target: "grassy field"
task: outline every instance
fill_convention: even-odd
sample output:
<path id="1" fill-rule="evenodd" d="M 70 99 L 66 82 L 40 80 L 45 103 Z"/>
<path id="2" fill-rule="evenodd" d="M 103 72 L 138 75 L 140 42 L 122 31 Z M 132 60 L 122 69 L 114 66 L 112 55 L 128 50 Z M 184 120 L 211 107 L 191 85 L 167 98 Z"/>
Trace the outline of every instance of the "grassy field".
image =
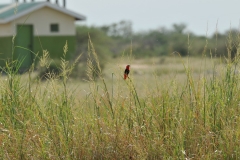
<path id="1" fill-rule="evenodd" d="M 134 84 L 137 90 L 139 90 L 139 95 L 146 96 L 145 92 L 141 92 L 142 90 L 151 89 L 156 89 L 156 85 L 160 85 L 162 89 L 168 89 L 172 83 L 185 87 L 187 81 L 187 77 L 186 72 L 190 72 L 193 79 L 198 81 L 204 77 L 209 79 L 213 74 L 217 73 L 218 77 L 225 65 L 221 59 L 217 58 L 191 57 L 180 57 L 177 55 L 170 57 L 160 57 L 140 59 L 129 59 L 128 57 L 124 57 L 110 60 L 105 64 L 105 68 L 103 72 L 103 76 L 105 80 L 109 90 L 114 89 L 114 92 L 121 90 L 123 91 L 127 89 L 128 85 L 126 83 L 123 79 L 123 73 L 127 64 L 131 64 L 130 72 L 129 76 Z M 79 95 L 85 96 L 89 90 L 89 84 L 86 79 L 70 79 L 70 87 L 74 88 L 78 87 L 77 91 Z M 102 85 L 102 81 L 97 80 L 96 84 L 100 86 Z"/>
<path id="2" fill-rule="evenodd" d="M 19 75 L 9 70 L 8 74 L 1 77 L 0 100 L 0 158 L 5 159 L 240 159 L 240 140 L 239 79 L 238 67 L 239 57 L 228 61 L 215 58 L 195 58 L 178 56 L 143 59 L 135 59 L 130 56 L 112 60 L 107 63 L 103 72 L 98 65 L 99 61 L 92 45 L 89 53 L 94 58 L 88 61 L 88 81 L 84 80 L 68 79 L 71 68 L 63 59 L 61 68 L 62 74 L 57 78 L 50 78 L 45 81 L 37 80 L 35 72 L 30 72 L 23 75 Z M 131 65 L 130 79 L 123 81 L 123 72 L 127 64 Z M 94 75 L 99 78 L 94 81 Z"/>

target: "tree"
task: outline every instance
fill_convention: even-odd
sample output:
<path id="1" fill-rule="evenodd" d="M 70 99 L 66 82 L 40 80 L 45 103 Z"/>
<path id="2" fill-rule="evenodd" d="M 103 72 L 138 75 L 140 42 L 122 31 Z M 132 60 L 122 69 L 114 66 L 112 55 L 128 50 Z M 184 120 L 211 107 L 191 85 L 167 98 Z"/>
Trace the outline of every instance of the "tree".
<path id="1" fill-rule="evenodd" d="M 100 27 L 102 31 L 103 30 L 108 36 L 114 37 L 129 38 L 131 37 L 133 33 L 132 26 L 132 22 L 128 21 L 121 21 L 118 23 L 114 23 L 109 26 L 104 26 Z"/>
<path id="2" fill-rule="evenodd" d="M 88 57 L 88 46 L 89 34 L 90 36 L 99 59 L 101 68 L 103 69 L 105 65 L 104 65 L 107 60 L 111 55 L 110 47 L 112 44 L 111 38 L 104 32 L 100 29 L 96 27 L 81 26 L 77 26 L 76 28 L 77 32 L 76 41 L 77 39 L 76 54 L 73 58 L 74 59 L 80 54 L 82 54 L 80 61 L 80 64 L 78 64 L 82 67 L 76 67 L 73 73 L 73 76 L 76 77 L 85 77 L 86 75 L 86 64 Z"/>
<path id="3" fill-rule="evenodd" d="M 180 34 L 183 34 L 185 29 L 186 29 L 187 26 L 185 24 L 181 23 L 182 24 L 173 24 L 173 31 Z"/>

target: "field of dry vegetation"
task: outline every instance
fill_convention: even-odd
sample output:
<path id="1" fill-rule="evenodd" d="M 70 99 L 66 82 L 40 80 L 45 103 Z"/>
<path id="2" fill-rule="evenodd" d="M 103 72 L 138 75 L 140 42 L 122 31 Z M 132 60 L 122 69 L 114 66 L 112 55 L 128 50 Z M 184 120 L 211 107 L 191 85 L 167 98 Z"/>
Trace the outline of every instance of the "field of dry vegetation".
<path id="1" fill-rule="evenodd" d="M 49 75 L 47 80 L 41 81 L 31 69 L 27 74 L 20 75 L 9 68 L 7 75 L 1 76 L 0 101 L 0 158 L 5 159 L 240 159 L 239 137 L 240 133 L 240 116 L 239 104 L 240 100 L 239 87 L 239 55 L 231 59 L 209 58 L 205 56 L 199 57 L 181 57 L 177 54 L 167 57 L 163 57 L 143 59 L 134 59 L 132 53 L 128 56 L 111 60 L 107 63 L 105 69 L 101 71 L 98 58 L 93 45 L 90 40 L 89 55 L 93 58 L 88 60 L 87 80 L 72 79 L 68 78 L 73 66 L 68 65 L 66 61 L 62 58 L 60 75 L 54 76 Z M 123 80 L 123 72 L 127 64 L 131 64 L 130 78 Z"/>

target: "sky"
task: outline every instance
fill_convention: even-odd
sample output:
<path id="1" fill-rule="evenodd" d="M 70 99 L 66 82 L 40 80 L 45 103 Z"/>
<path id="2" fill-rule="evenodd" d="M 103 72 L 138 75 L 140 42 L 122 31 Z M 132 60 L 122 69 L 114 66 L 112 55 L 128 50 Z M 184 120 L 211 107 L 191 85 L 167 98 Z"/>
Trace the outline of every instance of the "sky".
<path id="1" fill-rule="evenodd" d="M 239 29 L 240 23 L 240 0 L 66 0 L 66 7 L 68 9 L 81 14 L 87 17 L 86 21 L 77 22 L 77 24 L 82 24 L 90 26 L 101 26 L 119 22 L 123 20 L 131 21 L 133 29 L 136 32 L 147 31 L 164 27 L 171 29 L 172 25 L 184 23 L 187 27 L 187 31 L 191 32 L 197 35 L 211 35 L 216 32 L 223 33 L 228 30 L 233 29 Z M 10 3 L 15 0 L 0 0 L 0 3 Z M 49 0 L 54 4 L 55 0 Z M 59 0 L 61 6 L 62 0 Z M 23 0 L 19 0 L 19 2 L 23 2 Z M 42 0 L 34 0 L 37 1 L 44 1 Z M 25 0 L 30 2 L 32 0 Z"/>

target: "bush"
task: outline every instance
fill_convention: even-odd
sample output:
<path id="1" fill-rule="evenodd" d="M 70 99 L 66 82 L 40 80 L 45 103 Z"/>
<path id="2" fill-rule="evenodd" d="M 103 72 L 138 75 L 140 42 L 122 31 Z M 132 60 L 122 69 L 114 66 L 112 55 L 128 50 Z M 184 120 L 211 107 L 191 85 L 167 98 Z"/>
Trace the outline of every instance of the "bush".
<path id="1" fill-rule="evenodd" d="M 61 64 L 61 61 L 59 60 L 52 60 L 49 64 L 49 66 L 40 67 L 39 65 L 39 78 L 43 80 L 51 78 L 50 77 L 50 75 L 52 79 L 53 78 L 57 76 L 59 76 L 59 75 L 61 72 L 60 68 Z"/>

